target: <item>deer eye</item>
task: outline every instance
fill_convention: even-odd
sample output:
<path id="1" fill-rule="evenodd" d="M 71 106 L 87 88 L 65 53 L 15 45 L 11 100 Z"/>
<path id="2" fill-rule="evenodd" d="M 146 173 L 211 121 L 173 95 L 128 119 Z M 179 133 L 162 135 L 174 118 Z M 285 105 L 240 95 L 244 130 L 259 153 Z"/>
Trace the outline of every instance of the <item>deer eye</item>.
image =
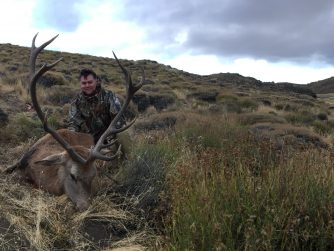
<path id="1" fill-rule="evenodd" d="M 75 181 L 76 182 L 77 182 L 77 178 L 75 176 L 75 174 L 74 176 L 71 172 L 70 175 L 71 179 Z"/>

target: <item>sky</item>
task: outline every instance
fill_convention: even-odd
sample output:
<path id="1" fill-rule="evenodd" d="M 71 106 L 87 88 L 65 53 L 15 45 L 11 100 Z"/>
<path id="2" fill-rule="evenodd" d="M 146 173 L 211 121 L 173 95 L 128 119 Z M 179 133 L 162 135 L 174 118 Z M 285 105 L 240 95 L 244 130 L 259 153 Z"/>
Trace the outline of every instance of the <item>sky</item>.
<path id="1" fill-rule="evenodd" d="M 334 76 L 334 1 L 329 0 L 159 0 L 1 0 L 2 11 L 0 17 L 0 42 L 30 47 L 32 38 L 38 31 L 37 46 L 59 33 L 58 38 L 46 48 L 53 50 L 113 58 L 112 51 L 120 58 L 132 60 L 148 59 L 185 71 L 201 75 L 230 72 L 256 78 L 262 81 L 287 82 L 305 84 Z"/>

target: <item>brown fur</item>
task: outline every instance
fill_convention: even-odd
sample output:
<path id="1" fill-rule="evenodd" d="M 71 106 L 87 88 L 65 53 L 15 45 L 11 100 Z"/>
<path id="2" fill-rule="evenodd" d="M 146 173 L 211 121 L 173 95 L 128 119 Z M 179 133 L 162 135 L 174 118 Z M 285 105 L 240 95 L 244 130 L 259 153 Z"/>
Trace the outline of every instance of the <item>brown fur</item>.
<path id="1" fill-rule="evenodd" d="M 88 207 L 88 199 L 91 187 L 91 183 L 96 175 L 96 169 L 93 162 L 89 162 L 84 165 L 80 165 L 79 163 L 75 163 L 61 145 L 49 134 L 47 134 L 38 140 L 22 158 L 18 163 L 12 166 L 12 169 L 8 168 L 7 172 L 13 171 L 16 167 L 19 171 L 21 178 L 31 183 L 36 187 L 44 190 L 52 194 L 59 195 L 66 193 L 80 210 L 84 209 Z M 75 150 L 78 154 L 87 159 L 89 155 L 90 147 L 94 145 L 94 141 L 91 135 L 82 133 L 74 132 L 67 129 L 61 129 L 57 131 L 59 135 L 69 143 Z M 52 158 L 52 156 L 57 156 Z"/>

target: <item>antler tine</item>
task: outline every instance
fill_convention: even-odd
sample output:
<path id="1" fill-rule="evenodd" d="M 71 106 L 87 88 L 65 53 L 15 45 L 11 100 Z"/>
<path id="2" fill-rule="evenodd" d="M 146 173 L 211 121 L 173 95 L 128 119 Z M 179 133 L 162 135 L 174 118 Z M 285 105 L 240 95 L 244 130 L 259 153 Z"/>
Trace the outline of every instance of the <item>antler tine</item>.
<path id="1" fill-rule="evenodd" d="M 125 76 L 126 82 L 130 85 L 125 87 L 133 89 L 130 91 L 134 94 L 137 91 L 142 87 L 143 83 L 145 80 L 145 73 L 143 68 L 141 67 L 142 74 L 142 78 L 140 82 L 135 86 L 133 85 L 131 75 L 127 69 L 121 64 L 114 52 L 113 53 L 113 54 L 117 63 L 123 72 Z"/>
<path id="2" fill-rule="evenodd" d="M 32 78 L 35 73 L 36 60 L 38 55 L 42 50 L 56 39 L 59 35 L 60 34 L 58 34 L 38 47 L 36 49 L 35 42 L 38 34 L 37 32 L 33 38 L 32 42 L 31 51 L 29 62 L 30 69 L 29 74 L 31 80 Z"/>
<path id="3" fill-rule="evenodd" d="M 114 52 L 113 53 L 114 56 L 125 77 L 126 85 L 126 98 L 119 112 L 118 113 L 111 122 L 109 126 L 106 130 L 101 136 L 95 146 L 92 150 L 91 154 L 91 158 L 104 159 L 109 157 L 103 156 L 100 152 L 101 149 L 107 147 L 104 143 L 105 139 L 110 135 L 116 134 L 126 130 L 127 129 L 135 123 L 136 117 L 130 122 L 126 125 L 118 129 L 116 128 L 116 124 L 117 122 L 123 115 L 135 93 L 142 87 L 143 83 L 145 80 L 145 73 L 143 67 L 142 70 L 142 78 L 140 82 L 136 85 L 133 85 L 131 75 L 129 71 L 121 64 Z"/>
<path id="4" fill-rule="evenodd" d="M 29 87 L 31 98 L 32 103 L 39 118 L 42 122 L 44 130 L 52 135 L 59 144 L 68 152 L 72 159 L 82 164 L 86 163 L 86 160 L 73 150 L 73 148 L 53 129 L 48 125 L 46 116 L 43 112 L 37 100 L 36 89 L 37 80 L 46 72 L 53 68 L 57 64 L 63 59 L 61 58 L 57 60 L 51 64 L 45 64 L 35 73 L 35 66 L 37 57 L 40 52 L 49 44 L 55 39 L 56 39 L 58 35 L 54 37 L 40 46 L 40 47 L 36 48 L 35 43 L 36 38 L 38 33 L 34 37 L 32 43 L 31 54 L 29 62 L 30 70 L 30 85 Z"/>
<path id="5" fill-rule="evenodd" d="M 96 159 L 104 160 L 105 161 L 109 161 L 113 160 L 119 156 L 120 154 L 121 156 L 121 146 L 120 144 L 115 154 L 111 156 L 107 156 L 102 154 L 103 153 L 98 152 L 94 152 L 93 158 Z"/>

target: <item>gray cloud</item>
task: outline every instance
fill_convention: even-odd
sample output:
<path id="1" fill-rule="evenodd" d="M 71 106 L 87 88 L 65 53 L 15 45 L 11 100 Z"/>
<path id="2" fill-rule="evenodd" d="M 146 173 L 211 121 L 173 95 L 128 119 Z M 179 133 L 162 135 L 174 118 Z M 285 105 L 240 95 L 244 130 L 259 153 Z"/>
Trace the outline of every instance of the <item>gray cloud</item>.
<path id="1" fill-rule="evenodd" d="M 167 45 L 173 44 L 178 33 L 187 32 L 188 36 L 186 42 L 175 48 L 176 52 L 187 50 L 195 54 L 209 53 L 219 56 L 239 57 L 244 56 L 266 59 L 270 61 L 288 60 L 292 61 L 305 62 L 314 57 L 330 63 L 334 63 L 334 51 L 333 47 L 334 41 L 334 2 L 330 0 L 315 1 L 311 0 L 187 0 L 180 1 L 176 0 L 126 0 L 124 9 L 123 18 L 142 26 L 148 31 L 148 39 L 158 43 L 161 50 Z"/>
<path id="2" fill-rule="evenodd" d="M 45 27 L 57 29 L 57 30 L 66 32 L 75 31 L 80 24 L 80 18 L 82 13 L 79 12 L 77 8 L 79 0 L 38 0 L 34 12 L 34 18 L 36 25 L 40 26 L 43 28 Z"/>

